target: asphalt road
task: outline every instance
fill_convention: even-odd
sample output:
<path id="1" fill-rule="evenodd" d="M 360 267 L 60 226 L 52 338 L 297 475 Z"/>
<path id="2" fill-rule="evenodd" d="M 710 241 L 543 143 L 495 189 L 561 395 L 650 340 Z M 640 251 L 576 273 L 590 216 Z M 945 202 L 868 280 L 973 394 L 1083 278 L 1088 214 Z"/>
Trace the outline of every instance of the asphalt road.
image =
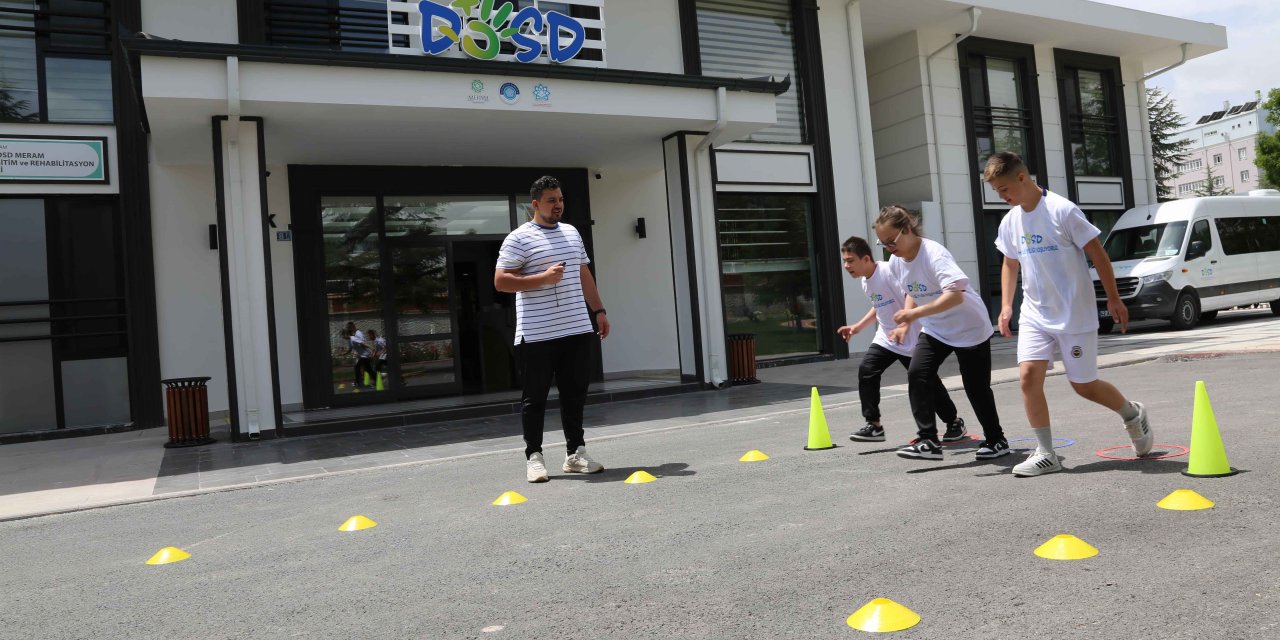
<path id="1" fill-rule="evenodd" d="M 548 448 L 554 479 L 540 486 L 524 483 L 521 456 L 506 453 L 4 523 L 0 523 L 0 638 L 837 638 L 868 635 L 845 626 L 845 617 L 874 597 L 888 597 L 920 613 L 923 622 L 892 637 L 941 639 L 1100 638 L 1280 638 L 1280 588 L 1275 403 L 1280 353 L 1217 358 L 1164 360 L 1105 370 L 1103 376 L 1149 407 L 1159 443 L 1189 444 L 1194 381 L 1205 379 L 1232 464 L 1244 472 L 1223 480 L 1182 477 L 1187 458 L 1130 462 L 1102 460 L 1094 451 L 1128 443 L 1116 416 L 1074 396 L 1062 377 L 1050 378 L 1048 394 L 1058 436 L 1076 441 L 1063 449 L 1068 472 L 1034 479 L 1014 479 L 1008 471 L 1023 455 L 975 462 L 971 445 L 951 448 L 944 462 L 900 460 L 891 449 L 909 437 L 906 397 L 890 393 L 883 403 L 889 443 L 850 443 L 845 435 L 859 424 L 856 405 L 827 412 L 836 450 L 804 452 L 807 416 L 794 410 L 746 420 L 610 439 L 590 448 L 610 470 L 594 477 L 559 474 L 560 451 Z M 1095 558 L 1060 563 L 1033 556 L 1036 547 L 1058 533 L 1074 534 L 1101 549 Z M 994 387 L 1009 437 L 1029 437 L 1016 383 Z M 1156 501 L 1179 488 L 1192 488 L 1218 503 L 1208 511 L 1176 512 L 1155 508 Z M 143 564 L 160 547 L 183 547 L 193 558 L 163 567 Z M 362 532 L 340 533 L 338 524 L 359 513 L 380 523 Z M 489 502 L 508 489 L 530 498 L 518 506 L 494 507 Z M 629 486 L 621 481 L 640 468 L 659 476 L 655 483 Z M 772 459 L 755 464 L 736 461 L 747 449 L 763 449 Z M 963 397 L 955 396 L 964 417 L 978 430 Z"/>

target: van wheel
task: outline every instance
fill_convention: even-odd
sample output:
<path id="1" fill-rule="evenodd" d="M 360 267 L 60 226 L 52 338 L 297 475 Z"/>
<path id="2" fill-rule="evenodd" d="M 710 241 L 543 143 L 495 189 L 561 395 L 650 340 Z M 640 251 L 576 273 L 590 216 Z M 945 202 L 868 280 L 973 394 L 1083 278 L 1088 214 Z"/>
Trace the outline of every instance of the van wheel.
<path id="1" fill-rule="evenodd" d="M 1113 329 L 1115 324 L 1114 320 L 1106 319 L 1100 319 L 1098 332 L 1100 335 L 1105 334 L 1109 334 Z"/>
<path id="2" fill-rule="evenodd" d="M 1200 314 L 1200 319 L 1201 323 L 1206 323 L 1213 322 L 1217 318 L 1218 314 L 1218 310 L 1211 311 L 1205 311 Z"/>
<path id="3" fill-rule="evenodd" d="M 1195 327 L 1198 323 L 1200 319 L 1200 304 L 1197 296 L 1192 293 L 1183 293 L 1178 297 L 1171 322 L 1173 328 L 1179 330 L 1187 330 Z"/>

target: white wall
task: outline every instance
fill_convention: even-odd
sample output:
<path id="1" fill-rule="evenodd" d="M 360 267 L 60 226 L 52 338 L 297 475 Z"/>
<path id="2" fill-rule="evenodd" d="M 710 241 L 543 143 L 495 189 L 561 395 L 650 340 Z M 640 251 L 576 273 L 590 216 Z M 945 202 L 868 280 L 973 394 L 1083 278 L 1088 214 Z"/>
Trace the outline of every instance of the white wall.
<path id="1" fill-rule="evenodd" d="M 879 200 L 883 205 L 934 200 L 931 173 L 934 167 L 929 144 L 922 61 L 917 33 L 910 32 L 867 51 L 867 69 L 874 140 Z"/>
<path id="2" fill-rule="evenodd" d="M 828 112 L 828 118 L 838 234 L 831 242 L 838 246 L 828 248 L 828 255 L 839 256 L 838 244 L 853 234 L 866 238 L 877 211 L 868 211 L 861 177 L 864 171 L 879 173 L 879 167 L 862 167 L 858 134 L 860 127 L 870 128 L 869 123 L 860 122 L 855 103 L 854 67 L 850 58 L 848 24 L 843 3 L 827 0 L 820 3 L 819 24 Z M 845 323 L 854 322 L 869 310 L 869 304 L 856 278 L 842 276 Z M 864 332 L 852 338 L 849 344 L 850 352 L 863 352 L 870 344 L 872 333 Z"/>
<path id="3" fill-rule="evenodd" d="M 1056 62 L 1052 45 L 1041 44 L 1034 47 L 1038 79 L 1037 86 L 1040 98 L 1040 107 L 1043 130 L 1043 142 L 1046 161 L 1046 177 L 1040 179 L 1042 184 L 1057 193 L 1065 195 L 1070 193 L 1068 189 L 1063 126 L 1061 115 L 1056 72 Z M 1125 99 L 1127 105 L 1132 88 L 1125 87 Z"/>
<path id="4" fill-rule="evenodd" d="M 603 9 L 605 25 L 606 60 L 609 68 L 684 74 L 680 24 L 677 0 L 605 0 Z"/>
<path id="5" fill-rule="evenodd" d="M 296 302 L 296 282 L 293 258 L 293 242 L 281 242 L 276 240 L 274 231 L 286 231 L 291 220 L 287 167 L 283 166 L 267 166 L 271 175 L 267 177 L 268 212 L 275 215 L 276 228 L 269 238 L 270 262 L 272 266 L 274 315 L 275 321 L 277 362 L 280 390 L 280 401 L 283 406 L 300 405 L 303 400 L 302 395 L 297 311 Z"/>
<path id="6" fill-rule="evenodd" d="M 228 393 L 218 252 L 208 249 L 208 226 L 217 222 L 211 151 L 208 165 L 174 166 L 151 163 L 150 171 L 152 223 L 161 371 L 163 377 L 209 376 L 209 411 L 228 410 Z"/>
<path id="7" fill-rule="evenodd" d="M 141 0 L 142 30 L 151 35 L 165 38 L 201 42 L 238 43 L 237 0 Z"/>
<path id="8" fill-rule="evenodd" d="M 597 283 L 610 320 L 612 335 L 602 344 L 603 368 L 606 375 L 629 371 L 677 371 L 680 367 L 671 257 L 670 236 L 662 146 L 656 142 L 644 151 L 650 168 L 621 170 L 602 166 L 601 179 L 590 178 L 590 199 L 594 224 L 591 230 Z M 645 217 L 647 237 L 640 240 L 633 229 L 638 217 Z"/>
<path id="9" fill-rule="evenodd" d="M 1121 71 L 1127 130 L 1135 206 L 1149 205 L 1149 190 L 1148 169 L 1152 160 L 1150 149 L 1144 146 L 1142 132 L 1142 104 L 1147 99 L 1138 89 L 1138 84 L 1144 74 L 1141 60 L 1121 59 Z M 1176 184 L 1171 186 L 1176 196 Z"/>

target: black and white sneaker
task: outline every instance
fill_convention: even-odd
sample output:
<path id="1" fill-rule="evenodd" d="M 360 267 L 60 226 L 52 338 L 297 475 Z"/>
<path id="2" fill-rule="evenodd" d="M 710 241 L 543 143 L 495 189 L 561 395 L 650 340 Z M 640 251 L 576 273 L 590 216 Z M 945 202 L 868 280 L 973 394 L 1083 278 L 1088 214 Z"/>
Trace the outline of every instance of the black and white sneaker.
<path id="1" fill-rule="evenodd" d="M 943 459 L 943 452 L 938 443 L 931 440 L 918 438 L 913 440 L 910 444 L 898 450 L 896 455 L 906 458 L 935 460 L 939 460 Z"/>
<path id="2" fill-rule="evenodd" d="M 996 441 L 988 440 L 983 441 L 977 450 L 975 455 L 977 459 L 991 459 L 1000 457 L 1010 453 L 1010 447 L 1006 439 L 994 440 Z"/>
<path id="3" fill-rule="evenodd" d="M 853 441 L 872 442 L 881 442 L 885 441 L 885 432 L 883 428 L 872 423 L 868 422 L 864 427 L 848 436 Z"/>
<path id="4" fill-rule="evenodd" d="M 968 435 L 964 420 L 958 416 L 953 423 L 948 424 L 947 428 L 941 439 L 942 442 L 956 442 L 966 439 Z"/>

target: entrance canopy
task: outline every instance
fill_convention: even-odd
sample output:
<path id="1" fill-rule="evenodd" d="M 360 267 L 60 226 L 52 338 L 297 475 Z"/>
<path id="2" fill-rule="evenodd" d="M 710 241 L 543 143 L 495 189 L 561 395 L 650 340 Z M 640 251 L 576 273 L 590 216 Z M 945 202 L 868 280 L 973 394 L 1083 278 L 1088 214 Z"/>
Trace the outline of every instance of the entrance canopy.
<path id="1" fill-rule="evenodd" d="M 361 66 L 301 64 L 238 55 L 237 47 L 222 45 L 222 50 L 180 55 L 150 41 L 136 41 L 142 51 L 142 94 L 151 130 L 155 161 L 162 164 L 201 164 L 209 162 L 210 118 L 230 113 L 229 97 L 239 99 L 239 115 L 263 118 L 268 164 L 432 165 L 624 167 L 651 163 L 660 153 L 660 139 L 679 131 L 710 131 L 719 115 L 716 85 L 727 86 L 721 140 L 741 139 L 776 122 L 775 93 L 786 89 L 786 82 L 698 78 L 694 87 L 687 76 L 638 73 L 625 75 L 593 71 L 545 77 Z M 524 71 L 496 63 L 482 68 L 486 71 Z"/>

